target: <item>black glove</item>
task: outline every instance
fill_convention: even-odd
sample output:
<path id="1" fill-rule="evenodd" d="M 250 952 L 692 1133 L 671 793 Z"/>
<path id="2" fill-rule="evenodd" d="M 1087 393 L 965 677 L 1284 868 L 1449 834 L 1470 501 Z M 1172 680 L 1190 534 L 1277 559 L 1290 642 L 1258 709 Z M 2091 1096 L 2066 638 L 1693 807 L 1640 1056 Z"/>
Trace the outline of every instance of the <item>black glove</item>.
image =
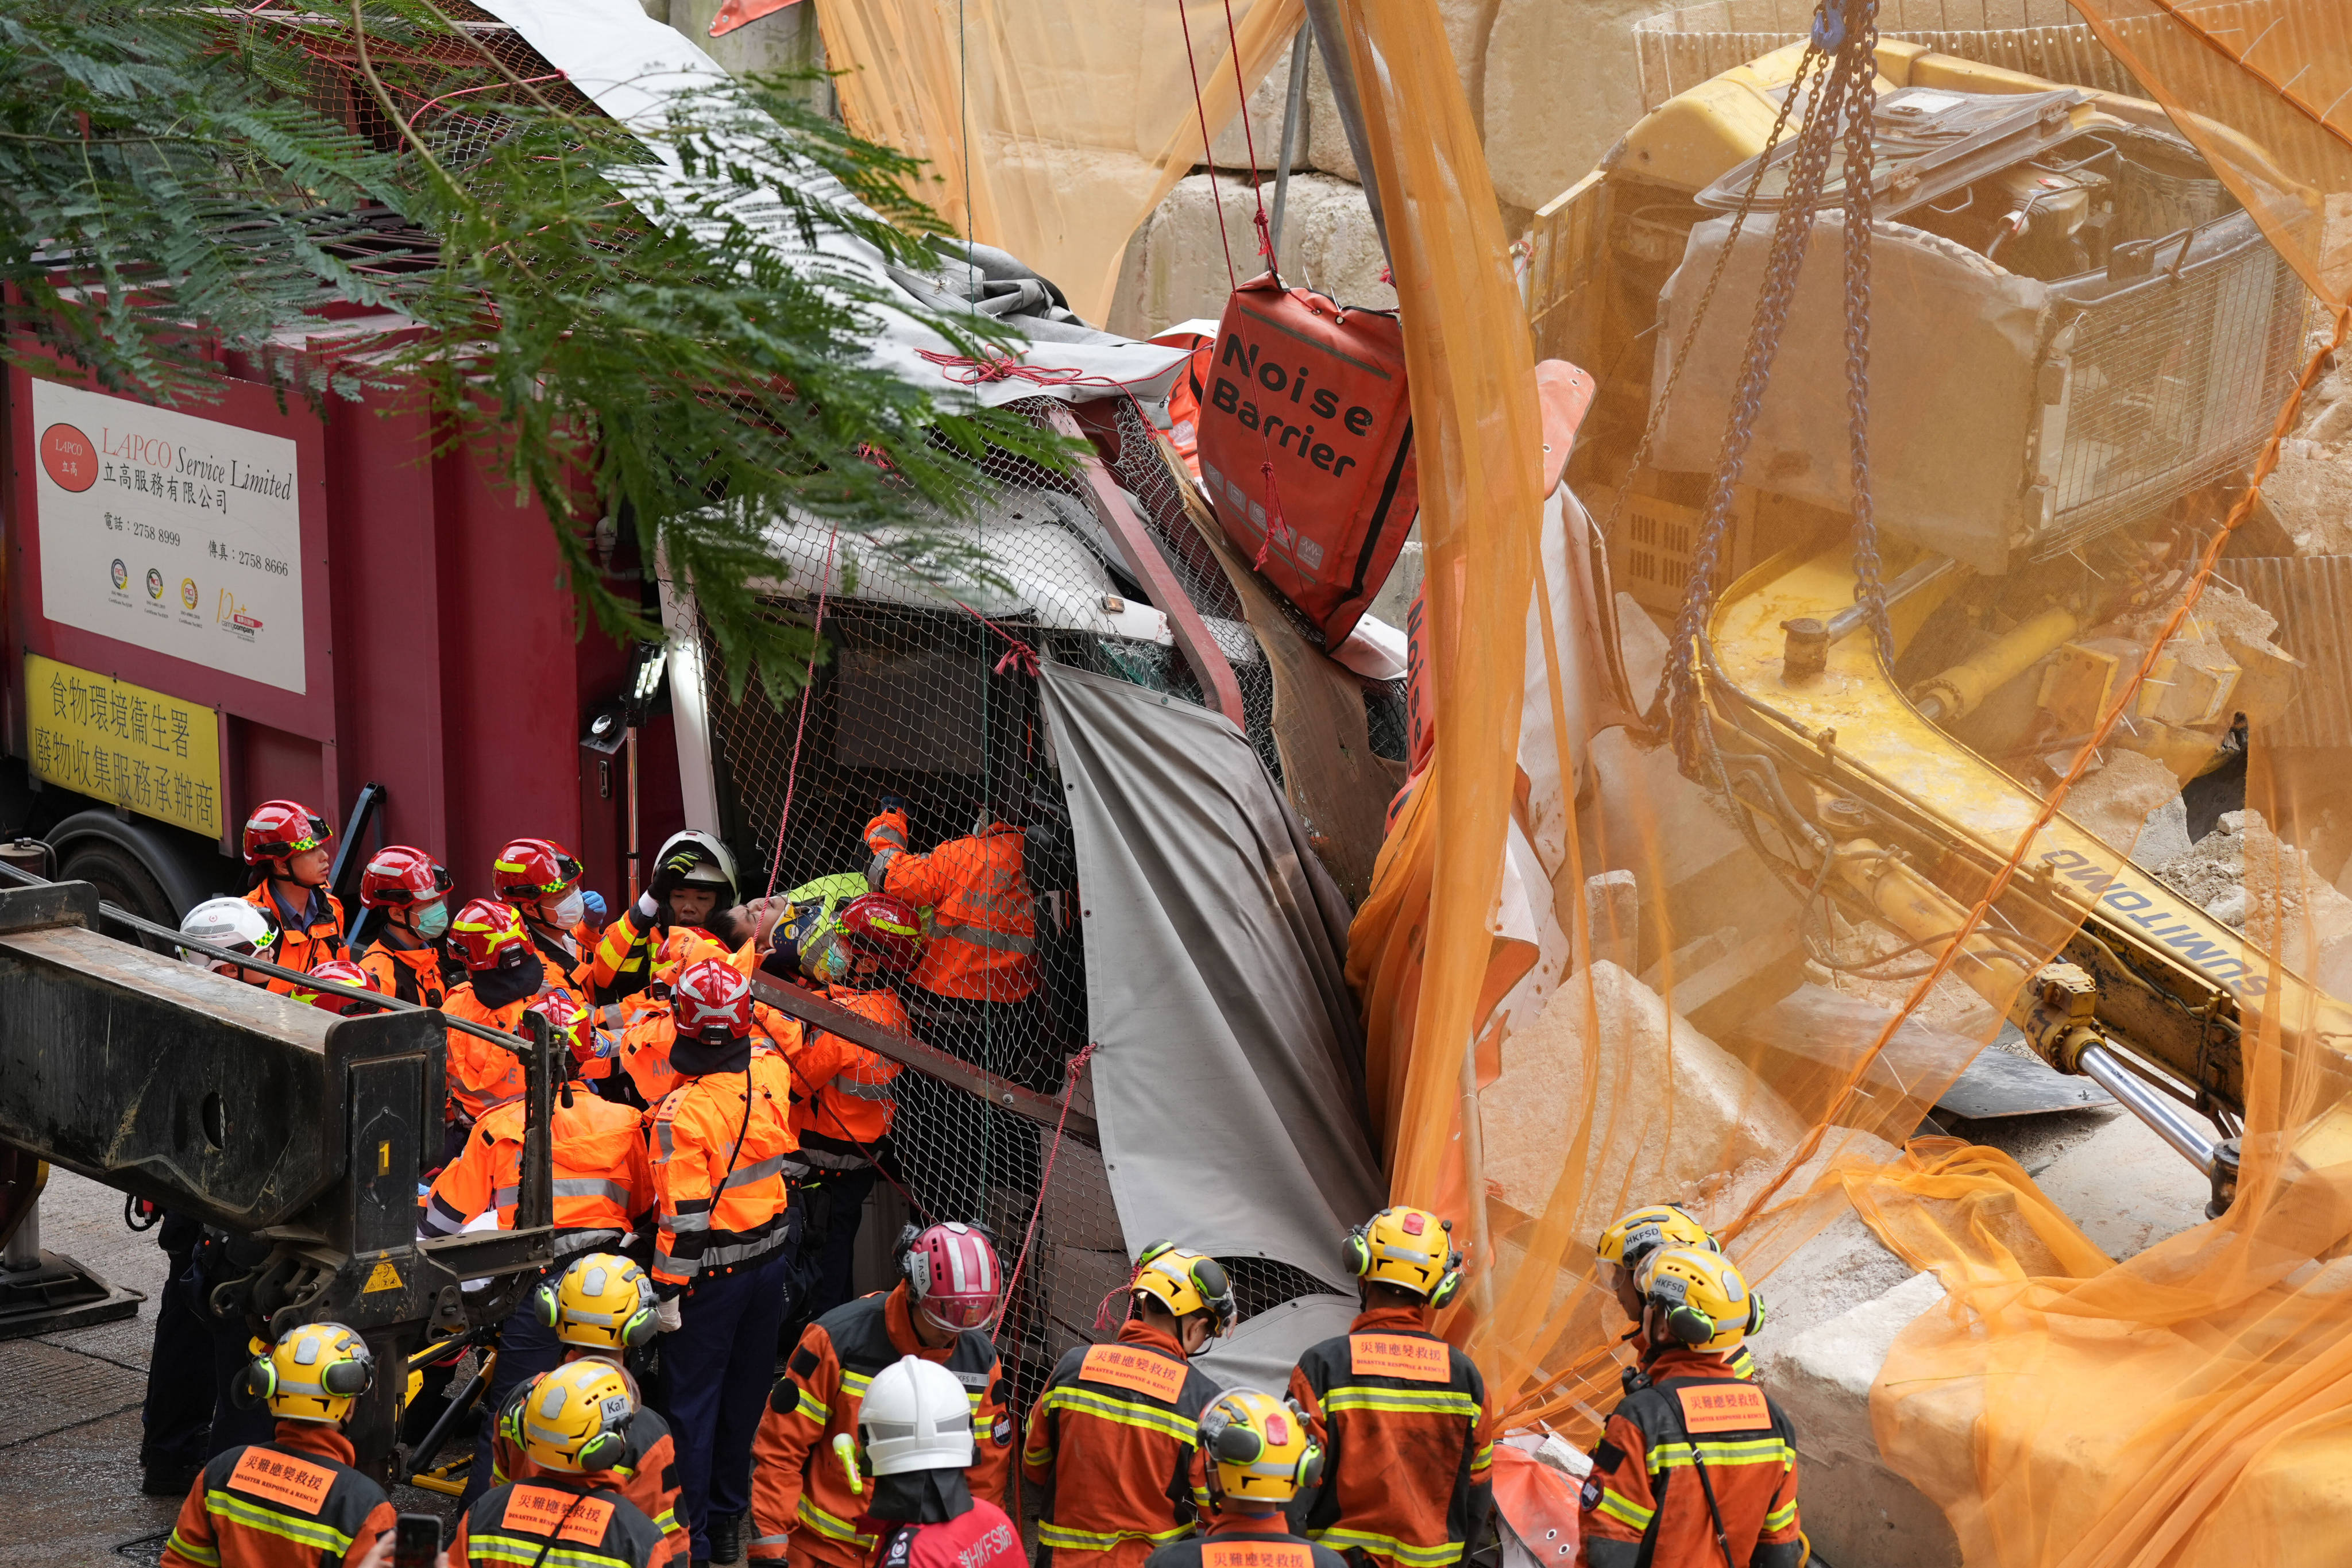
<path id="1" fill-rule="evenodd" d="M 908 810 L 907 803 L 903 797 L 890 794 L 884 794 L 879 798 L 879 809 L 884 812 L 894 811 L 904 813 Z"/>
<path id="2" fill-rule="evenodd" d="M 666 913 L 669 898 L 684 881 L 687 876 L 701 864 L 703 857 L 698 848 L 690 845 L 681 846 L 658 862 L 648 889 L 656 906 Z"/>

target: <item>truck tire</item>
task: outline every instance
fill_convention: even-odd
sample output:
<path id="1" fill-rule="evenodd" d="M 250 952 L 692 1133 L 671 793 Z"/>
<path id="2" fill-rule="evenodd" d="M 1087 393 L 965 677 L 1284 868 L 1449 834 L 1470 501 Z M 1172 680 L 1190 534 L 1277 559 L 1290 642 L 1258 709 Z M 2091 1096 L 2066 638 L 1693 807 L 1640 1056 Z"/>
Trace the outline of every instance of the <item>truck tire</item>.
<path id="1" fill-rule="evenodd" d="M 83 811 L 61 820 L 46 837 L 56 854 L 58 879 L 89 881 L 97 887 L 102 899 L 147 920 L 174 927 L 188 909 L 210 895 L 226 863 L 215 854 L 186 849 L 178 840 L 186 836 L 140 821 L 124 822 L 110 811 Z M 150 938 L 146 945 L 159 947 L 159 941 Z"/>

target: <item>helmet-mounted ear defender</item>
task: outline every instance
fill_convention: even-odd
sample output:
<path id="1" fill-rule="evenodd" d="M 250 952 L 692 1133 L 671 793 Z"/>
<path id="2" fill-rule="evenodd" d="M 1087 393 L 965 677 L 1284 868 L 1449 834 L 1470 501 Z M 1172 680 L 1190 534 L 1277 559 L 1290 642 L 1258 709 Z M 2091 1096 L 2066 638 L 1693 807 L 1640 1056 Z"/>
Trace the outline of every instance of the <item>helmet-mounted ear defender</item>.
<path id="1" fill-rule="evenodd" d="M 1226 1415 L 1222 1409 L 1213 1409 L 1202 1422 L 1203 1434 L 1209 1437 L 1212 1458 L 1227 1464 L 1244 1465 L 1255 1463 L 1266 1446 L 1260 1433 Z M 1299 1491 L 1310 1489 L 1320 1484 L 1324 1467 L 1324 1450 L 1310 1440 L 1304 1447 L 1293 1469 L 1291 1479 Z M 1293 1407 L 1292 1415 L 1304 1424 Z"/>
<path id="2" fill-rule="evenodd" d="M 373 1383 L 373 1359 L 361 1355 L 327 1365 L 320 1374 L 320 1383 L 326 1394 L 334 1397 L 354 1397 L 366 1392 Z M 278 1378 L 272 1354 L 265 1354 L 251 1362 L 242 1381 L 242 1392 L 255 1405 L 266 1402 L 278 1393 Z"/>
<path id="3" fill-rule="evenodd" d="M 578 1457 L 583 1473 L 606 1470 L 622 1462 L 627 1456 L 628 1439 L 625 1430 L 607 1430 L 590 1439 L 582 1447 Z"/>
<path id="4" fill-rule="evenodd" d="M 1670 1307 L 1665 1317 L 1666 1331 L 1678 1342 L 1688 1346 L 1703 1345 L 1715 1338 L 1719 1330 L 1714 1320 L 1697 1308 L 1685 1303 Z M 1742 1335 L 1754 1335 L 1764 1326 L 1766 1314 L 1761 1294 L 1751 1288 L 1748 1292 L 1748 1310 Z"/>
<path id="5" fill-rule="evenodd" d="M 617 1330 L 623 1344 L 629 1348 L 638 1348 L 652 1342 L 657 1332 L 656 1308 L 640 1306 Z M 530 1298 L 535 1318 L 543 1326 L 552 1330 L 561 1326 L 561 1312 L 558 1293 L 562 1276 L 542 1281 L 535 1288 Z"/>
<path id="6" fill-rule="evenodd" d="M 1448 1237 L 1448 1253 L 1445 1269 L 1426 1300 L 1433 1309 L 1443 1309 L 1457 1297 L 1463 1282 L 1464 1253 L 1452 1247 L 1450 1239 L 1454 1223 L 1449 1219 L 1439 1219 L 1439 1226 Z M 1381 1217 L 1377 1215 L 1351 1228 L 1342 1244 L 1343 1264 L 1354 1277 L 1362 1279 L 1370 1273 L 1374 1262 L 1370 1237 L 1370 1225 Z"/>

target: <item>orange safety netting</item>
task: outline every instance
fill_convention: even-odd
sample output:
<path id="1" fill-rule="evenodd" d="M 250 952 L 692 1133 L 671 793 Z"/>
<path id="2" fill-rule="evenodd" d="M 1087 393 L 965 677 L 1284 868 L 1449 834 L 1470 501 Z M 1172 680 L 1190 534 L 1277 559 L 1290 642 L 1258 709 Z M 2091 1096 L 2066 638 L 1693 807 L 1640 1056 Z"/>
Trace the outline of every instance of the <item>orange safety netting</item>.
<path id="1" fill-rule="evenodd" d="M 2234 410 L 2238 460 L 2110 508 L 2059 556 L 1949 576 L 1894 610 L 1897 680 L 1848 638 L 1811 681 L 1781 668 L 1785 620 L 1843 608 L 1853 590 L 1842 516 L 1751 473 L 1709 627 L 1707 689 L 1730 799 L 1622 732 L 1594 733 L 1593 672 L 1645 637 L 1633 601 L 1616 649 L 1549 599 L 1593 526 L 1571 500 L 1495 508 L 1468 555 L 1431 540 L 1428 662 L 1438 748 L 1400 804 L 1350 952 L 1370 1042 L 1369 1080 L 1399 1200 L 1467 1205 L 1479 1287 L 1454 1321 L 1511 1417 L 1591 1429 L 1614 1400 L 1622 1321 L 1590 1250 L 1600 1226 L 1634 1204 L 1679 1200 L 1717 1226 L 1783 1309 L 1756 1343 L 1766 1358 L 1911 1268 L 1933 1273 L 1946 1294 L 1893 1340 L 1870 1402 L 1877 1453 L 1844 1453 L 1807 1484 L 1832 1494 L 1882 1463 L 1937 1503 L 1953 1535 L 1905 1540 L 1917 1559 L 2029 1564 L 2336 1561 L 2351 1524 L 2337 1479 L 2352 1446 L 2352 1309 L 2339 1257 L 2352 1242 L 2343 994 L 2352 994 L 2352 901 L 2337 891 L 2352 728 L 2322 712 L 2344 689 L 2329 560 L 2349 550 L 2332 343 L 2341 342 L 2352 53 L 2339 6 L 2140 3 L 2079 7 L 2211 168 L 2209 176 L 2164 149 L 2163 121 L 2108 100 L 2109 181 L 2192 201 L 2199 235 L 2239 205 L 2336 321 L 2224 309 L 2268 284 L 2248 272 L 2206 320 L 2141 328 L 2168 337 L 2152 362 L 2081 353 L 2065 390 L 2090 487 L 2167 466 L 2174 395 Z M 2243 1175 L 2225 1217 L 2199 1224 L 2204 1178 L 2118 1110 L 2033 1174 L 2000 1149 L 1918 1133 L 2045 964 L 2062 958 L 2095 973 L 2107 1043 L 2218 1097 L 2223 1127 L 2182 1108 L 2213 1139 L 2242 1121 Z M 1360 19 L 1358 78 L 1385 87 L 1366 120 L 1413 137 L 1421 156 L 1378 169 L 1402 281 L 1415 247 L 1472 230 L 1488 198 L 1475 159 L 1444 144 L 1452 79 L 1441 58 L 1394 50 L 1423 8 L 1368 5 Z M 1601 542 L 1637 577 L 1696 520 L 1696 494 L 1659 458 L 1629 475 L 1643 411 L 1609 407 L 1612 376 L 1654 385 L 1678 348 L 1588 322 L 1602 392 L 1572 484 L 1624 534 Z M 1949 319 L 1930 268 L 1881 264 L 1875 352 L 1921 365 L 1910 403 L 1892 375 L 1873 427 L 1880 479 L 1896 489 L 1939 460 L 1938 428 L 1985 439 L 1965 344 L 1912 328 Z M 1781 410 L 1842 400 L 1833 246 L 1810 258 L 1831 305 L 1798 306 L 1785 353 L 1827 354 L 1774 387 Z M 2244 771 L 2242 810 L 2135 868 L 2125 858 L 2188 784 Z M 1413 294 L 1406 320 L 1468 354 L 1509 354 L 1517 326 Z M 1416 423 L 1518 416 L 1491 391 L 1418 381 Z M 1964 61 L 1903 58 L 1881 84 L 2017 91 Z M 1720 358 L 1683 386 L 1719 432 L 1729 364 Z M 1634 293 L 1622 242 L 1571 288 Z M 2231 379 L 2230 349 L 2265 332 L 2258 370 Z M 1815 1535 L 1832 1561 L 1869 1560 L 1871 1542 Z M 1954 1124 L 2025 1148 L 2037 1136 L 1991 1121 Z M 1727 289 L 1737 349 L 1755 294 Z M 1910 701 L 1951 679 L 1935 724 Z M 1894 543 L 1887 574 L 1928 557 Z"/>
<path id="2" fill-rule="evenodd" d="M 1183 174 L 1205 161 L 1202 115 L 1210 139 L 1218 137 L 1298 29 L 1301 0 L 1234 0 L 1230 8 L 1241 71 L 1237 85 L 1225 5 L 1216 0 L 1091 5 L 1066 0 L 968 0 L 953 7 L 924 0 L 819 0 L 819 24 L 845 120 L 859 133 L 928 161 L 931 183 L 918 192 L 958 235 L 1008 250 L 1061 286 L 1080 316 L 1099 322 L 1107 313 L 1128 238 Z M 1244 278 L 1263 268 L 1249 258 L 1235 258 Z M 1184 69 L 1188 33 L 1193 70 Z"/>

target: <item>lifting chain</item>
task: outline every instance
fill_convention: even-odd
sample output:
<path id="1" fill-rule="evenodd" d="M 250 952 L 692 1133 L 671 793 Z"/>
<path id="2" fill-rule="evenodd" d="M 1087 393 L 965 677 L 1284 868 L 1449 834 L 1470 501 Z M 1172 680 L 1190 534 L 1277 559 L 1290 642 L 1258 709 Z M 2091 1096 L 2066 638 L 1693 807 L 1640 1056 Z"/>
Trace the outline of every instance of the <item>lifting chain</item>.
<path id="1" fill-rule="evenodd" d="M 1876 0 L 1821 0 L 1805 59 L 1825 57 L 1812 101 L 1805 106 L 1768 250 L 1760 289 L 1723 443 L 1701 521 L 1666 670 L 1668 716 L 1677 758 L 1686 774 L 1702 778 L 1699 730 L 1705 723 L 1700 661 L 1722 564 L 1723 548 L 1754 429 L 1810 246 L 1832 146 L 1843 133 L 1845 162 L 1841 196 L 1845 234 L 1847 373 L 1860 597 L 1867 605 L 1882 659 L 1889 655 L 1874 526 L 1867 501 L 1866 430 L 1871 118 L 1874 104 Z M 1793 100 L 1807 72 L 1801 62 L 1790 95 Z"/>

